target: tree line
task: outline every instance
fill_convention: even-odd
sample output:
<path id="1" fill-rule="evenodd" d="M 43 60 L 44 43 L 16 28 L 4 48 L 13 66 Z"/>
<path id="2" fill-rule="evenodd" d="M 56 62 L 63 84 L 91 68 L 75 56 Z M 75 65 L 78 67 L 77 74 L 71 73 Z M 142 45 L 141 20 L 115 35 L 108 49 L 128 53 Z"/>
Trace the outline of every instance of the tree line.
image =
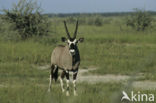
<path id="1" fill-rule="evenodd" d="M 130 27 L 137 31 L 144 31 L 153 24 L 151 22 L 155 20 L 151 17 L 154 15 L 156 15 L 156 12 L 141 10 L 137 9 L 136 8 L 134 12 L 129 12 L 111 13 L 81 13 L 63 14 L 43 14 L 42 11 L 41 7 L 36 2 L 29 0 L 19 0 L 18 4 L 14 4 L 12 9 L 8 10 L 6 9 L 3 10 L 3 15 L 0 16 L 4 21 L 14 24 L 11 27 L 18 31 L 21 38 L 24 39 L 31 38 L 29 37 L 35 36 L 39 36 L 48 35 L 50 29 L 49 27 L 50 23 L 49 18 L 56 17 L 65 17 L 69 23 L 75 23 L 76 19 L 79 18 L 81 24 L 90 25 L 101 26 L 110 22 L 112 20 L 106 19 L 108 20 L 103 20 L 103 17 L 118 16 L 122 16 L 126 15 L 126 19 L 125 24 Z"/>

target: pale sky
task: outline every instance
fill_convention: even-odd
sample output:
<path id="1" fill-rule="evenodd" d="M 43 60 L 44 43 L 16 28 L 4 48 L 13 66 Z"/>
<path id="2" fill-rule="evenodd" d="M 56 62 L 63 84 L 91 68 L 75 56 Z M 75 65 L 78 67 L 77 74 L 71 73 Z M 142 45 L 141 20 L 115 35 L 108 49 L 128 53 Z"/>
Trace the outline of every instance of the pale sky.
<path id="1" fill-rule="evenodd" d="M 41 3 L 41 6 L 44 12 L 42 13 L 85 13 L 108 12 L 122 12 L 131 11 L 135 8 L 143 9 L 147 10 L 156 11 L 156 0 L 37 0 L 40 5 Z M 7 9 L 11 8 L 13 3 L 17 3 L 19 1 L 17 0 L 0 0 L 0 9 Z"/>

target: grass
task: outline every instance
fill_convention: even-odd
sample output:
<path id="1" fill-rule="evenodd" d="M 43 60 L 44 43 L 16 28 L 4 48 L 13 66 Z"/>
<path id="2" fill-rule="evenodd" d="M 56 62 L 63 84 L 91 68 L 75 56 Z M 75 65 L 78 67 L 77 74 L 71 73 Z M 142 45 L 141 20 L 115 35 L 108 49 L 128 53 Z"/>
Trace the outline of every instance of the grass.
<path id="1" fill-rule="evenodd" d="M 51 92 L 47 92 L 48 85 L 47 82 L 49 82 L 45 79 L 39 79 L 36 77 L 32 78 L 35 80 L 31 80 L 33 79 L 29 77 L 29 78 L 21 80 L 17 83 L 13 81 L 13 82 L 10 81 L 6 84 L 8 84 L 6 87 L 0 88 L 0 101 L 3 103 L 13 103 L 11 102 L 18 103 L 42 103 L 96 103 L 120 103 L 120 100 L 122 95 L 122 91 L 125 90 L 130 96 L 130 91 L 135 91 L 136 94 L 139 90 L 141 94 L 142 93 L 152 94 L 156 95 L 156 92 L 151 90 L 141 90 L 132 88 L 128 90 L 127 89 L 123 89 L 123 84 L 113 83 L 106 83 L 108 84 L 102 83 L 92 84 L 82 83 L 78 84 L 78 96 L 73 96 L 72 89 L 71 87 L 70 90 L 70 97 L 65 96 L 65 93 L 62 93 L 60 87 L 60 86 L 57 82 L 54 86 L 53 84 L 52 90 Z M 135 102 L 138 103 L 140 102 Z"/>
<path id="2" fill-rule="evenodd" d="M 36 66 L 45 65 L 50 65 L 50 59 L 51 53 L 55 46 L 59 44 L 64 44 L 60 40 L 61 36 L 66 36 L 63 24 L 61 21 L 63 19 L 57 19 L 56 22 L 52 20 L 53 22 L 50 28 L 55 28 L 55 30 L 51 32 L 51 36 L 39 37 L 34 37 L 24 41 L 19 40 L 17 41 L 14 40 L 12 41 L 4 39 L 3 36 L 0 37 L 0 103 L 68 103 L 113 103 L 119 101 L 122 88 L 123 90 L 124 85 L 120 83 L 115 84 L 113 83 L 102 83 L 92 84 L 82 83 L 78 84 L 78 97 L 70 96 L 72 97 L 67 97 L 63 94 L 62 94 L 58 83 L 53 86 L 53 90 L 51 93 L 47 93 L 48 84 L 49 70 L 38 70 Z M 94 66 L 98 68 L 98 69 L 90 73 L 100 75 L 109 74 L 137 75 L 139 73 L 143 73 L 145 77 L 142 79 L 147 80 L 156 80 L 156 59 L 155 61 L 156 55 L 156 40 L 155 29 L 143 32 L 136 32 L 131 29 L 126 27 L 125 25 L 121 25 L 123 30 L 118 26 L 118 22 L 122 20 L 120 18 L 116 18 L 113 22 L 104 25 L 100 27 L 98 27 L 91 25 L 80 25 L 79 28 L 78 38 L 83 36 L 85 39 L 84 43 L 79 44 L 80 53 L 81 57 L 81 68 L 89 68 L 90 66 Z M 72 34 L 74 31 L 74 24 L 68 24 L 69 30 Z M 11 31 L 5 31 L 5 35 L 11 33 L 15 34 L 17 32 Z M 143 92 L 151 92 L 155 94 L 155 91 L 142 91 Z M 0 35 L 3 35 L 3 31 L 0 31 Z"/>
<path id="3" fill-rule="evenodd" d="M 22 84 L 22 83 L 15 86 L 11 85 L 8 85 L 10 86 L 4 88 L 0 88 L 0 99 L 2 103 L 13 103 L 11 102 L 18 103 L 39 103 L 89 103 L 87 102 L 93 103 L 97 102 L 98 103 L 106 103 L 111 102 L 111 97 L 108 98 L 108 96 L 112 95 L 120 88 L 120 84 L 98 84 L 90 85 L 85 83 L 79 84 L 78 85 L 78 94 L 80 94 L 76 97 L 72 95 L 74 94 L 70 91 L 71 92 L 71 96 L 66 98 L 65 93 L 62 93 L 59 86 L 58 85 L 54 85 L 52 89 L 53 89 L 52 92 L 48 93 L 47 90 L 47 86 L 39 81 L 35 81 L 33 82 L 29 82 Z M 96 97 L 94 96 L 97 95 Z M 94 97 L 96 98 L 93 98 Z"/>

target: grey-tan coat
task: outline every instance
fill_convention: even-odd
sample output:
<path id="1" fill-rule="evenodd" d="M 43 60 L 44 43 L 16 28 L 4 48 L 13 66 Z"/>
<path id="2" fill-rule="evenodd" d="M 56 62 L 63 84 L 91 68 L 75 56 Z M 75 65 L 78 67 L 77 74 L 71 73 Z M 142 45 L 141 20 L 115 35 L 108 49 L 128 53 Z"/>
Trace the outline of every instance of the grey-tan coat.
<path id="1" fill-rule="evenodd" d="M 68 38 L 62 37 L 62 41 L 66 43 L 66 45 L 60 45 L 55 48 L 52 53 L 51 58 L 51 72 L 50 77 L 49 90 L 48 88 L 49 92 L 51 90 L 51 86 L 52 80 L 53 79 L 56 81 L 58 77 L 58 70 L 60 70 L 61 68 L 62 72 L 61 75 L 59 79 L 60 79 L 61 89 L 62 87 L 62 92 L 66 91 L 64 89 L 63 81 L 64 77 L 66 77 L 67 87 L 66 95 L 68 96 L 69 94 L 69 72 L 73 72 L 73 81 L 74 91 L 74 95 L 77 95 L 76 90 L 76 80 L 79 67 L 80 63 L 80 56 L 77 44 L 80 42 L 83 42 L 84 39 L 83 38 L 79 38 L 77 41 L 76 37 L 78 26 L 78 22 L 77 20 L 75 32 L 74 34 L 74 38 L 73 36 L 72 39 L 68 31 L 65 20 L 64 22 L 65 28 L 67 35 Z"/>

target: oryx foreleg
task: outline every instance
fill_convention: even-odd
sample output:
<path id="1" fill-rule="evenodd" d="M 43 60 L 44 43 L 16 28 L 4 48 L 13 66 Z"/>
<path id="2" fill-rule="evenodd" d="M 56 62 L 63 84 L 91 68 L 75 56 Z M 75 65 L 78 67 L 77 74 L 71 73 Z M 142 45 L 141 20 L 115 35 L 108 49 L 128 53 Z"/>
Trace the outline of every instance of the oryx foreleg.
<path id="1" fill-rule="evenodd" d="M 74 96 L 78 95 L 77 94 L 76 89 L 76 80 L 78 71 L 74 71 L 73 74 L 73 82 L 74 92 Z"/>
<path id="2" fill-rule="evenodd" d="M 63 93 L 65 91 L 64 88 L 63 80 L 66 74 L 66 73 L 67 72 L 63 71 L 59 79 L 60 79 L 60 83 L 62 91 Z"/>

